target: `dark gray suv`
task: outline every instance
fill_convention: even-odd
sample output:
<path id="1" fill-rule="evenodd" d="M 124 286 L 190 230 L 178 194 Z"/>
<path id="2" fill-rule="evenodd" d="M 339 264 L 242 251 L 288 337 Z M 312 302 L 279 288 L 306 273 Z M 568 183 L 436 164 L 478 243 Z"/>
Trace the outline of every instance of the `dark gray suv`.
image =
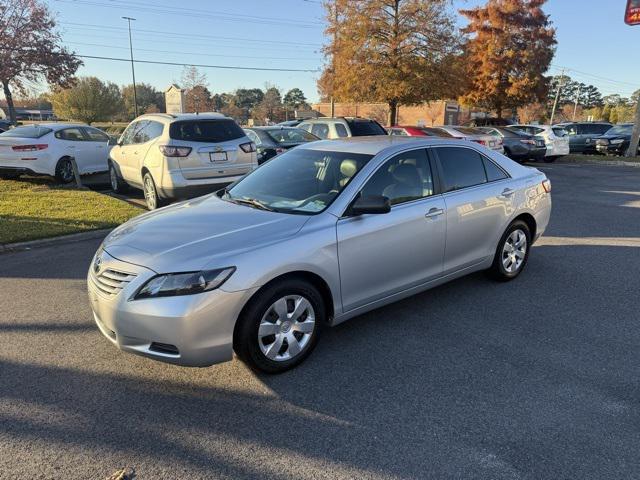
<path id="1" fill-rule="evenodd" d="M 570 153 L 596 153 L 596 144 L 595 139 L 608 131 L 613 125 L 606 122 L 568 122 L 557 125 L 563 128 L 568 132 L 569 136 Z"/>

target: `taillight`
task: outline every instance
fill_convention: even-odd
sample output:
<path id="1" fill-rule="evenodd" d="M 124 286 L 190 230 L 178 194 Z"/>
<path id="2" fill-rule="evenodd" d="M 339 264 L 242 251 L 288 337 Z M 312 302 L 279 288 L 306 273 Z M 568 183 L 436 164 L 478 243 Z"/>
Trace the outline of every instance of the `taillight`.
<path id="1" fill-rule="evenodd" d="M 473 140 L 473 141 L 482 145 L 486 145 L 487 144 L 485 140 Z"/>
<path id="2" fill-rule="evenodd" d="M 21 152 L 34 151 L 43 150 L 48 148 L 48 144 L 33 144 L 31 145 L 17 145 L 12 147 L 13 152 L 14 151 Z"/>
<path id="3" fill-rule="evenodd" d="M 249 143 L 244 143 L 239 145 L 243 152 L 248 153 L 256 152 L 256 144 L 253 142 L 247 142 Z"/>
<path id="4" fill-rule="evenodd" d="M 287 150 L 284 148 L 278 147 L 275 149 L 276 153 L 276 154 L 280 154 L 285 152 Z"/>
<path id="5" fill-rule="evenodd" d="M 550 180 L 547 179 L 542 182 L 542 186 L 547 194 L 551 192 L 551 184 Z"/>
<path id="6" fill-rule="evenodd" d="M 167 157 L 186 157 L 191 153 L 192 149 L 191 147 L 182 147 L 176 146 L 160 145 L 159 148 L 162 154 Z"/>
<path id="7" fill-rule="evenodd" d="M 520 142 L 525 144 L 536 145 L 536 141 L 531 139 L 521 139 Z"/>

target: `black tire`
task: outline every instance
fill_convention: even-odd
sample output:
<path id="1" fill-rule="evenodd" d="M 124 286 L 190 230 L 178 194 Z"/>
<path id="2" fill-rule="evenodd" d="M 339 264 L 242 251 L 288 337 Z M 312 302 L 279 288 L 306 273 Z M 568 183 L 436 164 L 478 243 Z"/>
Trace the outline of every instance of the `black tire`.
<path id="1" fill-rule="evenodd" d="M 116 193 L 123 193 L 127 192 L 129 188 L 128 184 L 124 181 L 111 161 L 109 161 L 109 171 L 110 183 L 112 190 Z"/>
<path id="2" fill-rule="evenodd" d="M 545 156 L 543 159 L 545 163 L 551 163 L 555 162 L 558 157 L 556 156 Z"/>
<path id="3" fill-rule="evenodd" d="M 20 177 L 20 173 L 0 173 L 0 179 L 10 180 L 14 180 L 19 178 Z"/>
<path id="4" fill-rule="evenodd" d="M 487 272 L 494 279 L 500 281 L 509 281 L 515 279 L 524 269 L 528 260 L 531 246 L 531 233 L 529 227 L 524 221 L 516 220 L 510 224 L 502 236 L 496 249 L 493 264 Z M 512 260 L 516 260 L 515 253 L 511 255 L 505 251 L 505 244 L 509 242 L 513 246 L 513 233 L 519 230 L 525 236 L 526 244 L 523 258 L 519 265 L 516 264 L 515 270 L 509 270 L 505 265 L 505 261 Z"/>
<path id="5" fill-rule="evenodd" d="M 157 190 L 156 185 L 153 178 L 149 172 L 145 172 L 143 176 L 143 189 L 145 200 L 146 205 L 149 210 L 154 210 L 158 208 L 163 207 L 166 203 L 166 201 L 160 197 Z"/>
<path id="6" fill-rule="evenodd" d="M 72 183 L 75 179 L 71 159 L 67 157 L 62 157 L 58 162 L 55 169 L 55 177 L 58 182 L 64 184 Z"/>
<path id="7" fill-rule="evenodd" d="M 260 291 L 251 299 L 241 314 L 234 331 L 234 349 L 238 357 L 254 370 L 270 374 L 278 374 L 294 368 L 309 356 L 317 343 L 320 331 L 326 320 L 326 309 L 321 295 L 315 287 L 304 280 L 292 278 L 275 283 Z M 272 359 L 267 357 L 267 353 L 263 353 L 263 349 L 276 344 L 279 338 L 272 334 L 273 342 L 269 342 L 269 336 L 265 334 L 262 338 L 258 336 L 263 317 L 267 320 L 273 317 L 276 326 L 279 319 L 273 307 L 277 301 L 282 301 L 286 296 L 295 298 L 285 300 L 287 307 L 287 316 L 293 313 L 297 296 L 307 300 L 312 309 L 302 313 L 298 318 L 302 318 L 305 323 L 309 321 L 309 315 L 314 315 L 313 331 L 306 338 L 304 333 L 296 332 L 294 327 L 281 330 L 278 335 L 282 336 L 300 334 L 300 343 L 305 342 L 296 355 L 291 358 Z M 289 352 L 289 342 L 285 339 L 280 341 L 281 348 L 275 351 L 275 355 L 285 357 Z M 296 318 L 292 318 L 291 324 L 297 323 Z M 282 355 L 277 354 L 282 351 Z"/>

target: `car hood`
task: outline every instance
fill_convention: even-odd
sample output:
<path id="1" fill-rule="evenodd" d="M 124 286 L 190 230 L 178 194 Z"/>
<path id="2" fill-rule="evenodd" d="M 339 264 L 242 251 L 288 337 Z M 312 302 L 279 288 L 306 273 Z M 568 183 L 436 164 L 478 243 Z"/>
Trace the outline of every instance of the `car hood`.
<path id="1" fill-rule="evenodd" d="M 291 237 L 297 233 L 310 217 L 305 215 L 286 214 L 261 210 L 224 201 L 213 194 L 193 200 L 184 202 L 141 215 L 115 229 L 103 242 L 103 248 L 112 256 L 122 261 L 147 267 L 159 273 L 200 270 L 206 267 L 226 267 L 233 256 L 246 251 Z"/>

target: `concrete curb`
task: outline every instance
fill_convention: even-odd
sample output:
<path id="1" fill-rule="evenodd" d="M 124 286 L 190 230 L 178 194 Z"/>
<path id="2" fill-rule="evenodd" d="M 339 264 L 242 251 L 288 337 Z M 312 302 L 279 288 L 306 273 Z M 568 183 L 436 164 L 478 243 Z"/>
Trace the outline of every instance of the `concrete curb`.
<path id="1" fill-rule="evenodd" d="M 557 164 L 584 164 L 582 163 L 609 166 L 622 166 L 640 168 L 640 162 L 632 162 L 621 160 L 597 160 L 583 159 L 577 160 L 565 159 L 561 159 L 555 162 Z M 552 163 L 547 165 L 554 165 Z"/>
<path id="2" fill-rule="evenodd" d="M 95 230 L 73 234 L 35 240 L 29 241 L 6 244 L 0 244 L 0 254 L 20 251 L 63 244 L 102 238 L 106 236 L 113 228 Z"/>

